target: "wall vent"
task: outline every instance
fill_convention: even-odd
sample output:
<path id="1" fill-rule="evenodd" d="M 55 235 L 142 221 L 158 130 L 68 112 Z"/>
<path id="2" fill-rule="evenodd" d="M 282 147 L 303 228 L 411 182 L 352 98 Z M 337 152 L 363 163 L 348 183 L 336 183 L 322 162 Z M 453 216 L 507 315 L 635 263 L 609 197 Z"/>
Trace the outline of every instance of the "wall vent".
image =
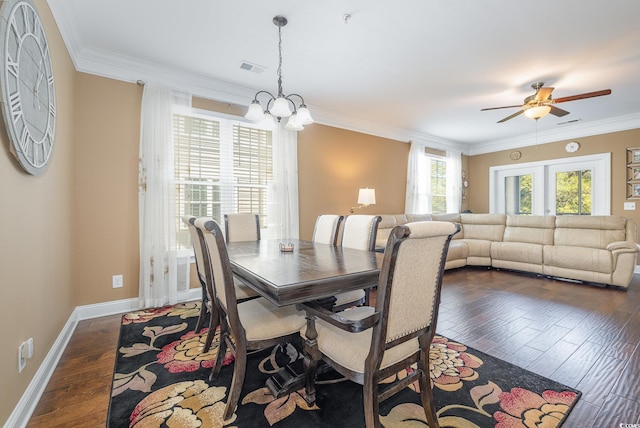
<path id="1" fill-rule="evenodd" d="M 243 60 L 240 65 L 240 68 L 243 70 L 249 71 L 257 74 L 261 74 L 266 68 L 262 66 L 248 62 Z"/>
<path id="2" fill-rule="evenodd" d="M 558 122 L 557 125 L 565 125 L 575 123 L 582 121 L 582 119 L 578 118 L 579 119 L 574 119 L 562 122 Z"/>

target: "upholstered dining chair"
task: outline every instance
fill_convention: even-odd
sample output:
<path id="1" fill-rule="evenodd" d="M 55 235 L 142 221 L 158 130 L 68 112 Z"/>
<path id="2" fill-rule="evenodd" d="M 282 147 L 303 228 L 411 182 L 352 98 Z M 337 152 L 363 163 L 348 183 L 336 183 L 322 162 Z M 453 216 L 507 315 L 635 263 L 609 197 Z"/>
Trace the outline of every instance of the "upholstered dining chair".
<path id="1" fill-rule="evenodd" d="M 315 372 L 318 360 L 322 359 L 345 377 L 363 386 L 365 423 L 368 428 L 379 427 L 379 402 L 390 397 L 415 381 L 419 381 L 421 401 L 429 427 L 439 427 L 429 377 L 429 361 L 430 345 L 435 333 L 444 266 L 451 237 L 459 231 L 460 226 L 450 222 L 425 221 L 396 226 L 391 232 L 386 248 L 378 284 L 378 291 L 375 308 L 366 306 L 335 314 L 314 303 L 301 304 L 307 314 L 307 326 L 300 331 L 305 341 L 305 366 L 307 377 L 306 398 L 309 403 L 315 402 Z M 418 368 L 390 385 L 379 385 L 379 382 L 407 368 L 416 363 Z"/>
<path id="2" fill-rule="evenodd" d="M 225 237 L 227 243 L 243 241 L 256 241 L 260 240 L 260 231 L 259 214 L 235 213 L 233 214 L 224 214 Z"/>
<path id="3" fill-rule="evenodd" d="M 345 218 L 340 243 L 341 247 L 358 249 L 368 251 L 374 251 L 378 227 L 381 220 L 381 216 L 367 215 L 350 215 Z"/>
<path id="4" fill-rule="evenodd" d="M 294 305 L 277 307 L 262 297 L 238 303 L 226 244 L 219 225 L 212 219 L 200 218 L 195 221 L 195 225 L 203 234 L 209 265 L 205 272 L 211 278 L 215 288 L 214 297 L 220 316 L 220 346 L 210 378 L 214 380 L 219 374 L 227 347 L 231 349 L 235 356 L 233 376 L 223 416 L 224 421 L 229 419 L 235 411 L 243 385 L 246 371 L 247 352 L 266 348 L 281 343 L 289 342 L 298 337 L 300 329 L 305 325 L 305 319 L 303 313 L 297 311 Z"/>
<path id="5" fill-rule="evenodd" d="M 351 248 L 369 251 L 374 251 L 378 228 L 378 226 L 381 220 L 381 216 L 367 215 L 348 215 L 345 219 L 342 229 L 340 244 L 343 248 Z M 365 288 L 365 303 L 367 306 L 370 302 L 370 296 L 371 288 Z"/>
<path id="6" fill-rule="evenodd" d="M 344 217 L 339 215 L 325 214 L 317 217 L 311 241 L 336 246 L 338 242 L 339 230 Z M 366 294 L 364 290 L 360 289 L 340 293 L 334 296 L 336 300 L 333 306 L 333 311 L 338 312 L 353 306 L 359 306 L 365 303 L 366 299 Z"/>
<path id="7" fill-rule="evenodd" d="M 208 254 L 204 251 L 205 245 L 201 231 L 195 227 L 196 216 L 185 216 L 181 219 L 187 224 L 195 254 L 197 275 L 200 283 L 203 289 L 202 294 L 201 308 L 198 320 L 196 324 L 195 332 L 198 333 L 204 325 L 207 311 L 210 314 L 209 321 L 208 331 L 204 347 L 204 352 L 208 352 L 214 338 L 216 329 L 219 324 L 219 315 L 216 306 L 213 304 L 214 284 L 207 281 L 212 281 L 211 277 L 207 278 L 205 269 L 208 264 Z M 259 297 L 257 293 L 247 285 L 234 277 L 234 284 L 236 291 L 236 298 L 240 302 Z"/>

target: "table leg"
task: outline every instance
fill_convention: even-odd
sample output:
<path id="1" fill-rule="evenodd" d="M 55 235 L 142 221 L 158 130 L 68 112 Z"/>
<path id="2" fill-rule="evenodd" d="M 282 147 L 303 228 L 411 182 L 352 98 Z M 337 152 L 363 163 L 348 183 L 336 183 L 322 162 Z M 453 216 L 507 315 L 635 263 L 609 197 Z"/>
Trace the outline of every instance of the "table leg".
<path id="1" fill-rule="evenodd" d="M 307 327 L 305 335 L 304 350 L 304 364 L 306 380 L 305 395 L 305 399 L 310 406 L 314 404 L 316 399 L 315 386 L 315 379 L 318 362 L 321 358 L 317 343 L 317 332 L 315 326 L 315 316 L 306 315 Z"/>

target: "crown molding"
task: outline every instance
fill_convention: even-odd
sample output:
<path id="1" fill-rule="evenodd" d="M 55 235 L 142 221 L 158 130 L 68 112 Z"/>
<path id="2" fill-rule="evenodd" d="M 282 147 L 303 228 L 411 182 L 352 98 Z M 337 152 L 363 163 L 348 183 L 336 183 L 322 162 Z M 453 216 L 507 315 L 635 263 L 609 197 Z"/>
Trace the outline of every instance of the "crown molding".
<path id="1" fill-rule="evenodd" d="M 565 140 L 573 139 L 627 130 L 640 128 L 640 113 L 612 118 L 602 120 L 571 125 L 564 125 L 560 128 L 523 135 L 470 146 L 467 154 L 472 156 L 500 151 L 513 149 Z"/>

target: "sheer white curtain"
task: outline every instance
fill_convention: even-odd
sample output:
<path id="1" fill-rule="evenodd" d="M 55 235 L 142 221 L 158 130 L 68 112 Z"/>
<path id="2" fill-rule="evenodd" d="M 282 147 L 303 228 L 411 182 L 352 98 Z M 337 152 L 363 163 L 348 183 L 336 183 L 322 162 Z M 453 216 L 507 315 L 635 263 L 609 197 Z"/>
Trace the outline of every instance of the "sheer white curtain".
<path id="1" fill-rule="evenodd" d="M 265 237 L 281 239 L 297 239 L 299 235 L 298 186 L 297 139 L 297 132 L 286 130 L 281 122 L 273 132 L 272 144 L 273 162 L 273 180 L 268 189 L 268 229 Z"/>
<path id="2" fill-rule="evenodd" d="M 446 204 L 447 212 L 452 213 L 457 213 L 461 212 L 462 194 L 462 180 L 461 176 L 462 172 L 461 167 L 461 151 L 447 150 L 446 153 L 446 180 L 447 194 Z"/>
<path id="3" fill-rule="evenodd" d="M 411 142 L 411 144 L 408 161 L 405 209 L 405 214 L 414 214 L 427 213 L 430 211 L 429 190 L 429 182 L 430 178 L 425 151 L 426 145 L 415 142 Z"/>
<path id="4" fill-rule="evenodd" d="M 139 155 L 139 215 L 140 251 L 139 305 L 143 307 L 153 307 L 177 303 L 177 289 L 188 289 L 189 269 L 189 257 L 179 257 L 176 241 L 175 189 L 174 168 L 173 109 L 176 105 L 190 105 L 192 97 L 188 94 L 182 94 L 157 84 L 150 82 L 144 86 L 141 110 L 141 127 Z"/>

